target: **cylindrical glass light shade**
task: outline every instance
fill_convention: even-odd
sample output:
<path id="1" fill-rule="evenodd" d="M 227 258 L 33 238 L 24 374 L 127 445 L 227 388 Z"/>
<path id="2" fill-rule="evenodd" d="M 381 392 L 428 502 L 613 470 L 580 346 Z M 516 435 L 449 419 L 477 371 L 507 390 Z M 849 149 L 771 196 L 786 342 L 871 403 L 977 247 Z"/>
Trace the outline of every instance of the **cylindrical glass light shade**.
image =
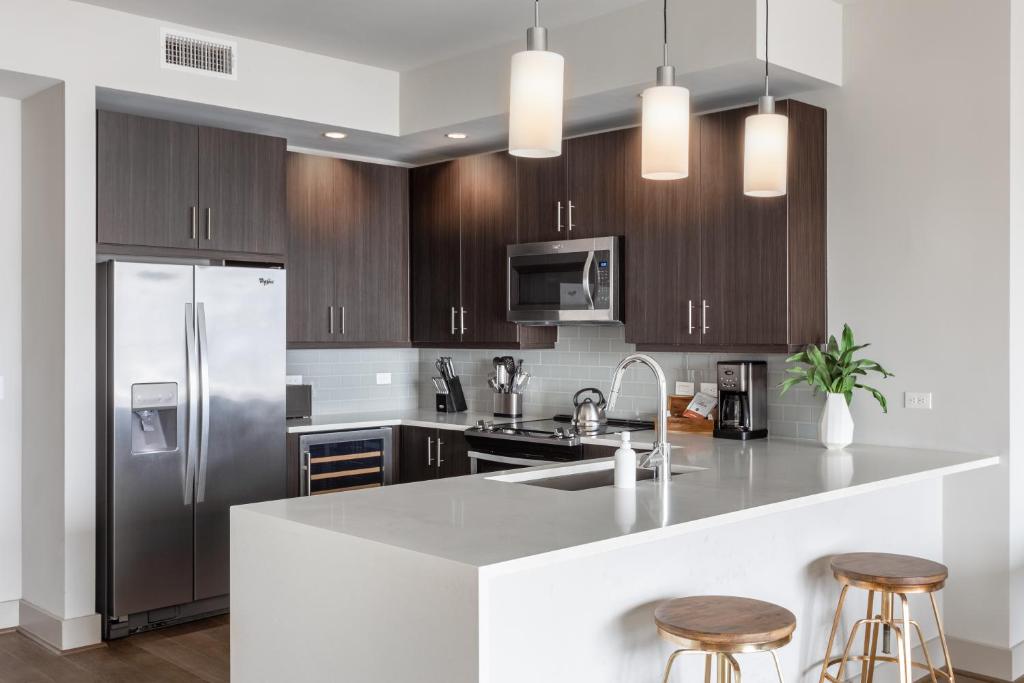
<path id="1" fill-rule="evenodd" d="M 745 124 L 744 151 L 744 194 L 753 197 L 775 197 L 785 195 L 787 191 L 787 182 L 788 118 L 784 115 L 772 113 L 760 113 L 747 117 Z"/>
<path id="2" fill-rule="evenodd" d="M 509 153 L 515 156 L 538 158 L 559 156 L 561 152 L 562 132 L 564 59 L 560 54 L 545 50 L 525 50 L 513 55 L 511 63 L 510 111 L 509 134 Z"/>
<path id="3" fill-rule="evenodd" d="M 670 84 L 645 88 L 642 97 L 642 144 L 641 173 L 643 178 L 655 180 L 674 180 L 688 177 L 689 145 L 689 127 L 690 101 L 688 89 Z"/>

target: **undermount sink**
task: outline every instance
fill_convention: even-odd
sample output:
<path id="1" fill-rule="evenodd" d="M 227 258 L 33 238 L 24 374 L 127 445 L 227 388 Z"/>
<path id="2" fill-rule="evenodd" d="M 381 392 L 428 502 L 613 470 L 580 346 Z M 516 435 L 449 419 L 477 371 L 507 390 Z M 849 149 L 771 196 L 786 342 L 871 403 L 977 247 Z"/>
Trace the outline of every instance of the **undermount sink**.
<path id="1" fill-rule="evenodd" d="M 493 480 L 568 491 L 577 491 L 614 486 L 614 462 L 604 461 L 597 463 L 592 463 L 488 477 Z M 706 468 L 672 465 L 672 475 L 676 476 L 702 470 Z M 637 468 L 636 481 L 651 480 L 654 476 L 654 470 Z"/>

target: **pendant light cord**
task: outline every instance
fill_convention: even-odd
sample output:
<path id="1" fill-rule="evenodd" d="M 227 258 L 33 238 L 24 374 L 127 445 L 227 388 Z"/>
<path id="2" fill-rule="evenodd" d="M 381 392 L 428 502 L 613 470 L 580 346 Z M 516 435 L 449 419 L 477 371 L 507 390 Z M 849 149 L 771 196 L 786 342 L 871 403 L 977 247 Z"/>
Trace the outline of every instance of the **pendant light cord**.
<path id="1" fill-rule="evenodd" d="M 667 23 L 668 15 L 667 10 L 668 0 L 664 0 L 663 7 L 663 65 L 668 66 L 668 34 Z"/>
<path id="2" fill-rule="evenodd" d="M 539 0 L 535 0 L 535 19 L 534 26 L 539 28 Z"/>
<path id="3" fill-rule="evenodd" d="M 769 44 L 769 0 L 765 0 L 766 9 L 765 12 L 765 73 L 764 77 L 765 83 L 765 96 L 769 96 L 769 54 L 768 50 Z"/>

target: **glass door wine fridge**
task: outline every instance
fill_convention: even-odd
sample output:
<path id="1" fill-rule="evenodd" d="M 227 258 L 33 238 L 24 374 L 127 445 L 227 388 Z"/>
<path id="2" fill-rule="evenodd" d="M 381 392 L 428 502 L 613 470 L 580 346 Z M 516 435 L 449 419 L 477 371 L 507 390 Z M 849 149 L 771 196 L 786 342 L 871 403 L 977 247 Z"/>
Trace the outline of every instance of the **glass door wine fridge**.
<path id="1" fill-rule="evenodd" d="M 300 495 L 305 496 L 378 487 L 394 483 L 394 471 L 391 428 L 376 429 L 302 435 L 299 440 L 300 465 L 302 469 L 300 479 Z"/>

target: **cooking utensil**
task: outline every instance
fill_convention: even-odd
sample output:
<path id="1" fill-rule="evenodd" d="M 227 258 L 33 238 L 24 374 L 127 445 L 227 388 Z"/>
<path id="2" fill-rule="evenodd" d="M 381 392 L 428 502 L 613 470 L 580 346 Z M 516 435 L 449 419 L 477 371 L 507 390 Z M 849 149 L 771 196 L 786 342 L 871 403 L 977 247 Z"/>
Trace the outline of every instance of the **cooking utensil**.
<path id="1" fill-rule="evenodd" d="M 505 393 L 509 382 L 509 374 L 506 367 L 503 365 L 498 365 L 496 368 L 496 381 L 500 388 L 501 393 Z"/>
<path id="2" fill-rule="evenodd" d="M 591 387 L 579 390 L 573 397 L 574 412 L 572 423 L 582 431 L 595 430 L 608 422 L 605 410 L 606 402 L 603 393 L 597 388 Z M 580 401 L 580 396 L 588 392 L 596 394 L 599 400 L 595 403 L 592 398 L 588 397 Z"/>
<path id="3" fill-rule="evenodd" d="M 495 392 L 500 393 L 501 389 L 499 385 L 494 377 L 488 379 L 488 384 Z"/>

